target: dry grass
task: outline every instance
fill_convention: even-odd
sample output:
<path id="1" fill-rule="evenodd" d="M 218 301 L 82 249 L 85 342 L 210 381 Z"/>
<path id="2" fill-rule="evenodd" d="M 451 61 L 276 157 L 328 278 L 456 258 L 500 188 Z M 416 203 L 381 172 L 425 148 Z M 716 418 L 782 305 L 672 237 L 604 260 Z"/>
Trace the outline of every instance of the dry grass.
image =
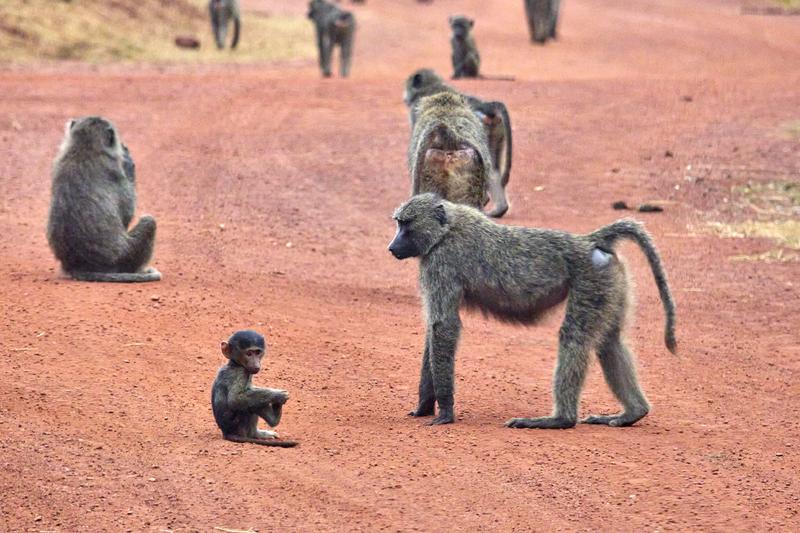
<path id="1" fill-rule="evenodd" d="M 74 60 L 95 63 L 120 62 L 164 63 L 205 62 L 267 62 L 312 57 L 314 53 L 312 26 L 306 19 L 298 17 L 272 17 L 262 13 L 244 12 L 242 16 L 242 38 L 236 51 L 218 51 L 214 46 L 204 0 L 1 0 L 0 5 L 0 63 L 10 64 L 52 60 Z M 203 44 L 199 50 L 180 49 L 173 44 L 177 35 L 189 35 L 199 38 Z"/>

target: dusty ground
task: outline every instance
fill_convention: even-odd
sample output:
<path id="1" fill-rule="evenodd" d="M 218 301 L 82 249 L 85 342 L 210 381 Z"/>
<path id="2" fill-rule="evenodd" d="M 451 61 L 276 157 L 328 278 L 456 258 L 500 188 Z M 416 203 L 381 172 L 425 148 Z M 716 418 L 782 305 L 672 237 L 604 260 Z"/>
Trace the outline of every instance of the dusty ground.
<path id="1" fill-rule="evenodd" d="M 214 526 L 262 531 L 377 530 L 461 531 L 598 530 L 792 530 L 799 529 L 800 263 L 733 262 L 730 257 L 770 249 L 768 241 L 721 239 L 697 229 L 722 212 L 734 184 L 799 178 L 799 141 L 780 128 L 800 118 L 800 25 L 794 17 L 740 17 L 735 1 L 641 0 L 631 12 L 612 0 L 564 1 L 561 41 L 542 47 L 529 46 L 520 3 L 494 10 L 483 1 L 371 1 L 357 9 L 360 25 L 353 79 L 322 81 L 313 61 L 287 66 L 137 68 L 45 66 L 0 74 L 0 264 L 2 339 L 0 368 L 0 531 L 213 531 Z M 473 14 L 487 74 L 516 75 L 517 82 L 463 82 L 459 88 L 508 102 L 515 128 L 515 159 L 509 192 L 513 207 L 504 222 L 586 231 L 616 218 L 611 201 L 665 201 L 665 213 L 642 215 L 660 246 L 679 308 L 680 356 L 670 356 L 661 343 L 662 313 L 651 277 L 638 249 L 623 247 L 638 284 L 638 309 L 629 334 L 654 411 L 633 429 L 581 426 L 569 431 L 513 431 L 501 425 L 509 417 L 548 413 L 558 317 L 535 329 L 516 328 L 468 315 L 458 361 L 457 425 L 431 428 L 404 415 L 414 404 L 422 339 L 415 262 L 396 262 L 385 249 L 395 230 L 389 215 L 409 192 L 405 156 L 409 125 L 400 98 L 402 78 L 419 65 L 449 71 L 445 16 L 456 11 Z M 140 213 L 151 212 L 160 221 L 155 264 L 165 275 L 162 283 L 131 286 L 76 283 L 62 279 L 44 238 L 50 166 L 68 117 L 97 112 L 115 119 L 138 164 Z M 216 346 L 233 331 L 246 326 L 265 332 L 271 348 L 266 369 L 255 381 L 292 391 L 280 432 L 303 443 L 291 451 L 235 445 L 222 441 L 211 417 L 208 389 L 222 358 Z M 595 365 L 582 400 L 582 412 L 613 411 L 616 406 Z M 277 2 L 252 0 L 248 5 L 280 10 Z M 686 167 L 711 169 L 698 181 Z M 302 1 L 282 10 L 302 14 Z"/>

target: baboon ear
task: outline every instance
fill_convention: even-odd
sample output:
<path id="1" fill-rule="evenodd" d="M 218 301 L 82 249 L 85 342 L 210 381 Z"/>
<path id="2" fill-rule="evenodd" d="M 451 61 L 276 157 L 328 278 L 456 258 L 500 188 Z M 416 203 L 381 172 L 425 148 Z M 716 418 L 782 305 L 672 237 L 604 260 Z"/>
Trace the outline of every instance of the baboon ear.
<path id="1" fill-rule="evenodd" d="M 221 351 L 224 356 L 229 359 L 230 359 L 232 355 L 231 352 L 231 348 L 228 342 L 226 341 L 222 341 L 221 344 Z"/>
<path id="2" fill-rule="evenodd" d="M 474 27 L 474 21 L 475 20 L 471 19 L 469 21 L 470 28 Z"/>
<path id="3" fill-rule="evenodd" d="M 446 225 L 448 221 L 446 212 L 444 204 L 440 203 L 435 206 L 434 211 L 434 217 L 442 226 Z"/>
<path id="4" fill-rule="evenodd" d="M 71 131 L 73 129 L 77 122 L 75 119 L 71 119 L 69 122 L 69 130 Z"/>

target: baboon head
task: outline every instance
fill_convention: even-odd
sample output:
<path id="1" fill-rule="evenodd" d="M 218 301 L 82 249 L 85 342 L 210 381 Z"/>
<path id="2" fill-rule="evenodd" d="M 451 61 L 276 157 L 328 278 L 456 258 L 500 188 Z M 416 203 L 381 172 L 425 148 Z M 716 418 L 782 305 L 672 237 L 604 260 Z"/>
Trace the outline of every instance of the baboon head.
<path id="1" fill-rule="evenodd" d="M 449 23 L 455 37 L 461 39 L 465 38 L 473 27 L 475 21 L 464 16 L 451 16 L 449 19 Z"/>
<path id="2" fill-rule="evenodd" d="M 432 86 L 439 85 L 443 83 L 442 79 L 434 70 L 427 68 L 416 70 L 406 81 L 404 95 L 404 104 L 409 105 L 416 99 L 419 94 L 424 94 Z"/>
<path id="3" fill-rule="evenodd" d="M 116 129 L 110 121 L 98 116 L 90 116 L 70 120 L 67 124 L 62 148 L 62 153 L 72 149 L 79 149 L 83 153 L 108 153 L 114 155 L 122 155 L 122 150 Z"/>
<path id="4" fill-rule="evenodd" d="M 307 17 L 310 19 L 315 19 L 321 5 L 321 0 L 311 0 L 309 3 Z"/>
<path id="5" fill-rule="evenodd" d="M 265 341 L 262 335 L 252 330 L 242 330 L 235 333 L 226 341 L 221 341 L 221 350 L 224 356 L 242 367 L 249 374 L 256 374 L 260 371 L 261 365 L 261 360 L 266 351 Z"/>
<path id="6" fill-rule="evenodd" d="M 401 260 L 411 257 L 426 256 L 441 240 L 449 230 L 445 201 L 435 193 L 425 193 L 413 197 L 400 206 L 394 213 L 393 217 L 397 224 L 397 232 L 388 249 L 396 258 Z"/>

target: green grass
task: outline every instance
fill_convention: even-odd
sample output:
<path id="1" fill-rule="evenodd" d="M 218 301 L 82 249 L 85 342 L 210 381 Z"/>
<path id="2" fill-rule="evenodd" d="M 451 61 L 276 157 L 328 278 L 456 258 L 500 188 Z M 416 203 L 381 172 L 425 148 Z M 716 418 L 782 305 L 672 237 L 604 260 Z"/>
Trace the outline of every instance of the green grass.
<path id="1" fill-rule="evenodd" d="M 8 64 L 55 60 L 73 60 L 94 63 L 125 62 L 162 63 L 270 62 L 314 56 L 312 24 L 302 17 L 272 17 L 262 13 L 243 12 L 242 17 L 242 36 L 237 50 L 218 51 L 214 45 L 204 0 L 71 0 L 1 0 L 0 5 L 0 63 Z M 195 36 L 202 42 L 200 50 L 181 49 L 173 44 L 177 35 Z"/>

